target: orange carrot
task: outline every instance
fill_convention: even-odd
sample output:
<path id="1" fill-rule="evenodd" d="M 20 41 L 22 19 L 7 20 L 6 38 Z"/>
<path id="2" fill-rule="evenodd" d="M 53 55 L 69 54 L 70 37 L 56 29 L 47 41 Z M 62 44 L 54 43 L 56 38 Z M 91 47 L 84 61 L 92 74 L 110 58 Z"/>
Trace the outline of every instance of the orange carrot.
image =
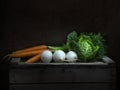
<path id="1" fill-rule="evenodd" d="M 21 53 L 13 53 L 9 55 L 10 57 L 17 58 L 27 57 L 31 57 L 37 55 L 37 54 L 41 54 L 44 50 L 35 50 L 37 51 L 33 51 Z"/>
<path id="2" fill-rule="evenodd" d="M 30 51 L 43 50 L 47 49 L 47 46 L 45 45 L 38 45 L 40 46 L 36 46 L 28 48 L 27 48 L 13 52 L 13 53 L 17 53 L 15 54 L 20 53 L 24 53 Z"/>
<path id="3" fill-rule="evenodd" d="M 36 62 L 40 60 L 41 56 L 39 53 L 38 55 L 36 55 L 27 60 L 25 63 L 32 63 Z"/>

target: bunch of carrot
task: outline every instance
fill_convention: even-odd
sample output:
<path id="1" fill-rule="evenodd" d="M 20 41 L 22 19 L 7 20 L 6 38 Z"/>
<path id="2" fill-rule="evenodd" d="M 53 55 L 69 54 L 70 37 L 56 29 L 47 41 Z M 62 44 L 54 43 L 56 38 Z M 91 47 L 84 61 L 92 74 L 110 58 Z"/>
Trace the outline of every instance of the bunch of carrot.
<path id="1" fill-rule="evenodd" d="M 21 58 L 30 57 L 27 61 L 26 59 L 26 63 L 33 63 L 39 61 L 41 59 L 41 55 L 44 50 L 48 50 L 47 46 L 45 45 L 38 45 L 40 46 L 35 46 L 27 48 L 20 50 L 15 51 L 10 54 L 9 56 L 13 58 Z"/>

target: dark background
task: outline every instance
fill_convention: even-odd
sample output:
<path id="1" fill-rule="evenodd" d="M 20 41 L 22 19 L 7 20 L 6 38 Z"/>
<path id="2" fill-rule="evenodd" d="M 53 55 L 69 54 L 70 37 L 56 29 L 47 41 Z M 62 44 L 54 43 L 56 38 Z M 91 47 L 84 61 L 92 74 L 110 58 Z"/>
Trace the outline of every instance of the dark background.
<path id="1" fill-rule="evenodd" d="M 83 32 L 100 32 L 104 34 L 105 34 L 106 43 L 108 46 L 107 55 L 111 58 L 116 62 L 117 70 L 117 85 L 116 83 L 118 90 L 119 90 L 120 82 L 120 62 L 119 58 L 120 58 L 119 54 L 120 48 L 120 24 L 120 5 L 119 0 L 66 0 L 12 0 L 6 1 L 8 0 L 2 0 L 1 3 L 1 10 L 2 8 L 1 17 L 0 39 L 1 43 L 0 44 L 0 58 L 1 58 L 12 51 L 20 49 L 37 45 L 41 44 L 52 45 L 61 45 L 65 42 L 66 36 L 69 33 L 74 30 L 78 32 L 78 33 Z M 2 80 L 0 80 L 4 85 L 8 85 L 8 62 L 4 60 L 0 66 L 0 78 L 2 78 Z M 6 88 L 8 87 L 3 87 Z"/>

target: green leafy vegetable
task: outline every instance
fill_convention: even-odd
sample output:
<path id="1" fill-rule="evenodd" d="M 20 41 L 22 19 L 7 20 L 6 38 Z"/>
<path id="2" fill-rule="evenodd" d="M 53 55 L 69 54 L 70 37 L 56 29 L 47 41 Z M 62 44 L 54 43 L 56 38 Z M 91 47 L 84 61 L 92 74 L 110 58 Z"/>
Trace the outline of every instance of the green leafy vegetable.
<path id="1" fill-rule="evenodd" d="M 86 33 L 81 33 L 78 37 L 75 31 L 71 33 L 70 33 L 67 38 L 67 41 L 69 49 L 75 51 L 78 55 L 78 59 L 79 57 L 80 61 L 87 62 L 94 60 L 97 60 L 102 58 L 105 54 L 105 47 L 104 47 L 105 45 L 103 44 L 104 40 L 100 34 Z"/>
<path id="2" fill-rule="evenodd" d="M 61 46 L 48 46 L 49 49 L 53 51 L 51 52 L 55 52 L 57 50 L 63 50 L 65 52 L 69 51 L 68 50 L 68 46 L 65 44 Z"/>
<path id="3" fill-rule="evenodd" d="M 104 55 L 105 57 L 106 52 L 106 48 L 107 46 L 105 44 L 105 40 L 104 40 L 102 35 L 100 33 L 96 34 L 91 33 L 90 36 L 92 39 L 94 44 L 99 46 L 99 49 L 97 53 L 96 52 L 96 56 L 95 59 L 100 60 Z"/>

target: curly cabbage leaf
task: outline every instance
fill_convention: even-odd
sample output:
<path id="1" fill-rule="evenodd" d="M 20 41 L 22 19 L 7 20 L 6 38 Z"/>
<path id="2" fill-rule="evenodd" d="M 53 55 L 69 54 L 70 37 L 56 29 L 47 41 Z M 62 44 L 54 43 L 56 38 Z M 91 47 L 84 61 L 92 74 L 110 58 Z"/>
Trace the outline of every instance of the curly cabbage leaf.
<path id="1" fill-rule="evenodd" d="M 79 57 L 80 61 L 87 62 L 100 59 L 105 55 L 105 50 L 104 46 L 105 46 L 103 42 L 103 40 L 104 40 L 100 34 L 96 34 L 88 33 L 90 34 L 86 33 L 81 33 L 78 37 L 77 34 L 74 30 L 74 32 L 70 33 L 67 38 L 67 44 L 69 48 L 69 50 L 73 50 L 74 51 L 78 54 L 78 59 Z"/>

